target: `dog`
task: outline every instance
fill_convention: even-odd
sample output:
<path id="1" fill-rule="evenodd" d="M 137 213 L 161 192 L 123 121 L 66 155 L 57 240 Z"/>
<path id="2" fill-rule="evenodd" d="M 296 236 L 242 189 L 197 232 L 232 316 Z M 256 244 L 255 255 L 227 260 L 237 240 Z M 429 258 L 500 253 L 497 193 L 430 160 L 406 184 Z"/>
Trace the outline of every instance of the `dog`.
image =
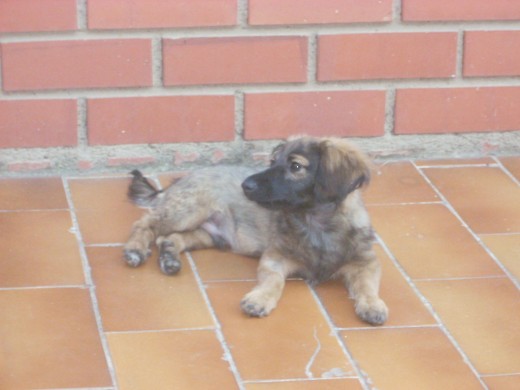
<path id="1" fill-rule="evenodd" d="M 281 297 L 286 279 L 291 276 L 299 276 L 314 284 L 333 278 L 342 279 L 355 303 L 355 310 L 359 318 L 372 325 L 381 325 L 387 320 L 388 308 L 378 295 L 381 269 L 373 249 L 374 233 L 361 196 L 361 188 L 367 185 L 370 179 L 370 163 L 366 155 L 344 139 L 301 136 L 288 139 L 273 150 L 270 166 L 257 174 L 251 168 L 218 166 L 196 170 L 177 180 L 164 190 L 158 190 L 138 171 L 132 171 L 133 178 L 128 191 L 128 198 L 139 206 L 152 207 L 150 211 L 134 224 L 131 235 L 124 248 L 124 256 L 129 266 L 136 267 L 143 263 L 150 254 L 150 247 L 154 241 L 159 249 L 159 264 L 163 273 L 173 275 L 181 269 L 180 255 L 183 251 L 214 247 L 253 257 L 260 257 L 257 275 L 258 283 L 239 303 L 243 312 L 251 317 L 265 317 L 273 311 Z"/>

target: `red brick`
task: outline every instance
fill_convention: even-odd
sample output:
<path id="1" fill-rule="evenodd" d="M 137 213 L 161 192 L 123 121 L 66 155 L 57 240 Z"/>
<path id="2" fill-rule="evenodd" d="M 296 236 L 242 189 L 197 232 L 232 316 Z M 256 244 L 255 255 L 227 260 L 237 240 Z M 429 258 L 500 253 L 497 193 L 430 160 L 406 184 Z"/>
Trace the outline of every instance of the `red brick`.
<path id="1" fill-rule="evenodd" d="M 516 76 L 520 75 L 520 31 L 473 31 L 465 33 L 464 58 L 464 68 L 463 72 L 464 76 Z"/>
<path id="2" fill-rule="evenodd" d="M 277 93 L 245 94 L 245 138 L 250 140 L 263 139 L 278 139 L 285 138 L 291 135 L 303 133 L 318 136 L 332 135 L 339 136 L 378 136 L 384 134 L 385 108 L 385 91 L 330 91 L 328 92 Z"/>
<path id="3" fill-rule="evenodd" d="M 454 77 L 456 66 L 457 34 L 449 32 L 444 33 L 395 33 L 332 35 L 319 37 L 318 46 L 318 81 L 367 79 L 412 78 L 439 78 Z"/>
<path id="4" fill-rule="evenodd" d="M 426 89 L 410 89 L 398 90 L 396 97 L 395 134 L 443 133 L 505 131 L 516 130 L 520 129 L 520 87 L 487 87 L 485 88 L 448 88 Z"/>
<path id="5" fill-rule="evenodd" d="M 107 166 L 111 167 L 128 166 L 140 165 L 151 164 L 157 160 L 152 156 L 142 156 L 140 157 L 114 157 L 108 158 L 107 162 Z"/>
<path id="6" fill-rule="evenodd" d="M 404 21 L 459 21 L 482 20 L 513 20 L 520 19 L 520 2 L 517 0 L 467 0 L 445 1 L 423 0 L 402 0 L 402 16 Z"/>
<path id="7" fill-rule="evenodd" d="M 1 100 L 0 105 L 0 148 L 50 147 L 65 146 L 73 146 L 77 144 L 77 108 L 75 100 Z"/>
<path id="8" fill-rule="evenodd" d="M 90 29 L 122 29 L 145 28 L 165 28 L 207 26 L 228 26 L 236 24 L 237 16 L 237 0 L 201 0 L 179 1 L 173 0 L 169 1 L 161 0 L 88 0 L 88 24 Z"/>
<path id="9" fill-rule="evenodd" d="M 51 168 L 52 164 L 49 160 L 42 160 L 40 161 L 26 161 L 9 163 L 7 166 L 8 171 L 15 172 L 22 172 L 39 171 Z"/>
<path id="10" fill-rule="evenodd" d="M 103 145 L 154 143 L 192 142 L 229 141 L 234 139 L 234 96 L 169 96 L 161 97 L 114 98 L 88 100 L 88 108 L 89 144 L 94 145 Z"/>
<path id="11" fill-rule="evenodd" d="M 77 28 L 76 5 L 76 0 L 2 0 L 0 3 L 0 32 L 19 32 L 42 31 L 62 31 L 73 30 Z"/>
<path id="12" fill-rule="evenodd" d="M 151 68 L 151 41 L 144 39 L 137 39 L 113 40 L 56 41 L 42 42 L 7 43 L 2 45 L 3 70 L 3 87 L 7 91 L 61 89 L 70 88 L 92 88 L 150 86 L 152 81 Z"/>
<path id="13" fill-rule="evenodd" d="M 260 37 L 240 38 L 213 38 L 165 40 L 163 45 L 164 69 L 164 81 L 166 85 L 223 84 L 258 83 L 281 83 L 306 82 L 307 48 L 307 39 L 302 37 Z"/>
<path id="14" fill-rule="evenodd" d="M 194 162 L 200 159 L 201 155 L 197 152 L 192 152 L 188 153 L 177 151 L 174 156 L 174 164 L 177 165 L 181 165 L 188 162 Z"/>
<path id="15" fill-rule="evenodd" d="M 361 1 L 357 0 L 249 0 L 249 23 L 253 25 L 273 25 L 296 24 L 321 24 L 332 23 L 336 24 L 345 23 L 376 22 L 387 22 L 392 20 L 392 0 L 365 0 Z"/>

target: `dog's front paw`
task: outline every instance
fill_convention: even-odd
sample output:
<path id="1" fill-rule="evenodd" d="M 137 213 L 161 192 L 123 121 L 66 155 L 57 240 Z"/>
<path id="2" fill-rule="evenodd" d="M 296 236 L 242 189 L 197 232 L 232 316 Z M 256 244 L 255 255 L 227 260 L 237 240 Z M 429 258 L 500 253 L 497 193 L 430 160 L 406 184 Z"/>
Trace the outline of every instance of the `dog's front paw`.
<path id="1" fill-rule="evenodd" d="M 270 313 L 276 306 L 277 300 L 268 293 L 257 290 L 253 290 L 245 296 L 242 300 L 240 304 L 242 311 L 249 316 L 254 317 L 264 317 L 270 314 Z"/>
<path id="2" fill-rule="evenodd" d="M 372 325 L 381 325 L 387 320 L 388 316 L 388 309 L 385 303 L 379 298 L 378 298 L 356 303 L 356 314 L 364 321 Z"/>
<path id="3" fill-rule="evenodd" d="M 145 252 L 147 253 L 142 253 L 142 252 L 136 249 L 125 249 L 124 252 L 124 257 L 127 264 L 132 267 L 137 267 L 143 263 L 144 263 L 146 259 L 150 256 L 150 251 Z"/>

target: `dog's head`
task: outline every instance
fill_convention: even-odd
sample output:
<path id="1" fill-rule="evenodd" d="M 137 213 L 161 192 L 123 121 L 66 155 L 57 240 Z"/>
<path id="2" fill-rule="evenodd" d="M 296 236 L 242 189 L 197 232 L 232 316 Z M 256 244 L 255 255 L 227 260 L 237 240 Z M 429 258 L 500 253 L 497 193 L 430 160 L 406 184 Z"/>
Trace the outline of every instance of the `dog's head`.
<path id="1" fill-rule="evenodd" d="M 301 137 L 292 139 L 278 146 L 273 150 L 270 167 L 266 170 L 247 178 L 242 184 L 245 195 L 250 199 L 267 208 L 274 209 L 296 209 L 313 207 L 320 204 L 333 203 L 339 204 L 353 191 L 368 183 L 370 178 L 370 170 L 367 157 L 356 148 L 345 140 L 337 138 L 323 138 Z"/>

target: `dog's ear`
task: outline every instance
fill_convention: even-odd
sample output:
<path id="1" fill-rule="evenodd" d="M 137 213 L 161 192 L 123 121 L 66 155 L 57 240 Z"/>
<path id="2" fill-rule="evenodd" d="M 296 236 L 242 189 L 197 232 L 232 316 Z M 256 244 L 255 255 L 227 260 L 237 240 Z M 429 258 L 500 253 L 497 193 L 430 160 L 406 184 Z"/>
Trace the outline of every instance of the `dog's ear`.
<path id="1" fill-rule="evenodd" d="M 334 202 L 338 203 L 345 199 L 348 194 L 369 183 L 370 179 L 370 163 L 366 155 L 345 140 L 333 138 L 329 138 L 319 142 L 320 161 L 316 175 L 314 192 L 316 201 L 321 203 Z"/>

